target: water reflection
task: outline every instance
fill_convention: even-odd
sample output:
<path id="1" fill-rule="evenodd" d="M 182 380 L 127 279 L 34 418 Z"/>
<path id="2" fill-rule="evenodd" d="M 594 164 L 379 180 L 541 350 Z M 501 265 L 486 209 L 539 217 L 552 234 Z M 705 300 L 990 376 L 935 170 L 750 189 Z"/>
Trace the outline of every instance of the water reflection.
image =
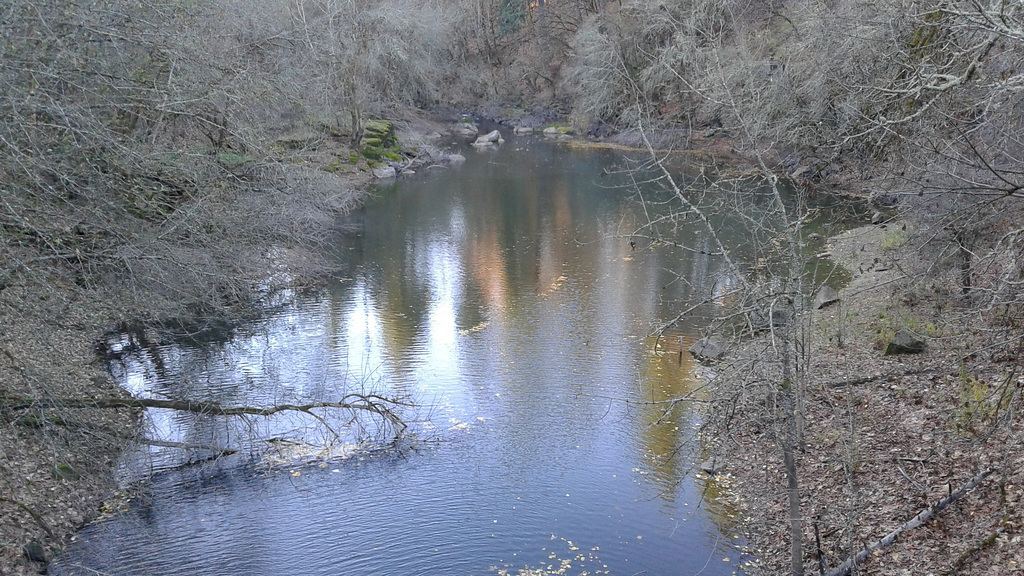
<path id="1" fill-rule="evenodd" d="M 212 346 L 170 346 L 126 357 L 115 373 L 135 394 L 209 399 L 229 404 L 259 404 L 335 399 L 348 392 L 373 390 L 412 398 L 424 408 L 412 413 L 413 452 L 356 454 L 344 460 L 291 461 L 267 468 L 236 459 L 157 476 L 153 499 L 120 519 L 91 527 L 54 571 L 60 574 L 87 573 L 78 564 L 108 573 L 333 574 L 485 574 L 493 566 L 547 566 L 551 554 L 573 552 L 568 541 L 600 557 L 596 568 L 619 574 L 731 574 L 721 531 L 698 508 L 700 489 L 687 476 L 692 418 L 687 405 L 663 403 L 691 390 L 689 355 L 678 356 L 678 337 L 696 335 L 696 325 L 682 325 L 657 352 L 649 332 L 698 297 L 692 286 L 711 288 L 719 276 L 719 261 L 664 247 L 653 251 L 629 242 L 633 226 L 642 216 L 621 190 L 594 185 L 610 153 L 579 152 L 536 143 L 535 150 L 516 150 L 513 143 L 496 154 L 471 158 L 461 171 L 401 184 L 365 209 L 362 234 L 337 251 L 346 277 Z M 335 442 L 320 421 L 294 417 L 249 420 L 239 425 L 221 418 L 152 414 L 155 435 L 197 444 L 255 449 L 265 439 Z M 329 419 L 331 430 L 345 422 Z"/>

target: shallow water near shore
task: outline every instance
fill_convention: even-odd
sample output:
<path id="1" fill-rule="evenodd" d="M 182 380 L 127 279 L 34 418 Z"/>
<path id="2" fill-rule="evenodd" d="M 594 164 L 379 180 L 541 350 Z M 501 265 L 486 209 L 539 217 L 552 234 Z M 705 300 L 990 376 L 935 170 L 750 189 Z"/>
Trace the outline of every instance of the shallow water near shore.
<path id="1" fill-rule="evenodd" d="M 649 250 L 630 235 L 648 215 L 602 172 L 622 158 L 614 151 L 573 150 L 533 139 L 512 139 L 497 151 L 469 151 L 464 167 L 386 186 L 357 216 L 360 232 L 338 240 L 334 251 L 343 272 L 326 287 L 289 296 L 260 320 L 202 343 L 142 346 L 131 334 L 113 336 L 110 346 L 120 352 L 111 372 L 135 395 L 216 401 L 223 405 L 268 405 L 335 399 L 352 392 L 401 397 L 416 406 L 401 408 L 411 426 L 398 442 L 374 419 L 330 413 L 240 419 L 149 411 L 149 435 L 162 443 L 129 456 L 122 469 L 129 480 L 151 475 L 144 493 L 128 509 L 84 529 L 50 574 L 486 574 L 530 568 L 553 574 L 732 574 L 738 572 L 734 510 L 705 497 L 705 485 L 693 470 L 695 417 L 686 402 L 668 403 L 694 387 L 689 347 L 715 303 L 659 340 L 651 333 L 691 301 L 693 290 L 714 294 L 728 285 L 713 257 L 666 248 Z M 213 455 L 217 447 L 238 450 L 233 456 L 195 463 Z M 681 242 L 700 242 L 698 230 L 678 230 Z"/>

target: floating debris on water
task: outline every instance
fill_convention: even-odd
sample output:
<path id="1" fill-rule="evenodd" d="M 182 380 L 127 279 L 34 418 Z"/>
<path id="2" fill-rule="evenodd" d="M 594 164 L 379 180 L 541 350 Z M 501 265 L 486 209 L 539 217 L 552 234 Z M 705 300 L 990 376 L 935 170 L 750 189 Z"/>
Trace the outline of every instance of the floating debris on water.
<path id="1" fill-rule="evenodd" d="M 458 333 L 461 336 L 465 336 L 482 330 L 487 327 L 491 323 L 488 321 L 483 321 L 472 327 L 471 328 L 459 330 Z"/>

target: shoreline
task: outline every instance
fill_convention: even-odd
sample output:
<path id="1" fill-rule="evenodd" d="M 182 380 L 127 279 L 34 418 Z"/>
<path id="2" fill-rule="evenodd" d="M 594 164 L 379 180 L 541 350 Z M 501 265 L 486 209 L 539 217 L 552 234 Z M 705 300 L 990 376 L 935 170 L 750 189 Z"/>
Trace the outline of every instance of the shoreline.
<path id="1" fill-rule="evenodd" d="M 0 547 L 0 573 L 13 576 L 36 574 L 89 522 L 122 506 L 128 496 L 115 484 L 113 471 L 125 446 L 138 438 L 141 412 L 133 409 L 51 409 L 8 410 L 0 406 Z M 73 274 L 58 266 L 0 276 L 0 315 L 5 337 L 0 346 L 0 398 L 124 398 L 128 396 L 106 370 L 96 348 L 104 335 L 126 323 L 157 329 L 170 319 L 210 321 L 186 302 L 168 300 L 166 294 L 147 292 L 136 293 L 124 285 L 107 283 L 80 286 Z M 299 275 L 285 282 L 293 286 L 330 272 L 311 251 L 318 246 L 318 234 L 362 207 L 376 178 L 364 158 L 339 170 L 311 170 L 309 176 L 330 189 L 325 191 L 299 180 L 299 185 L 288 191 L 288 203 L 282 205 L 288 214 L 274 213 L 275 221 L 314 238 L 283 251 L 285 268 Z M 435 145 L 447 125 L 418 111 L 398 110 L 394 112 L 396 135 L 404 149 L 429 150 L 441 164 L 448 159 Z M 344 146 L 326 139 L 323 146 L 272 159 L 270 163 L 326 166 L 330 158 L 349 155 Z M 264 273 L 274 275 L 282 263 L 265 259 Z M 313 230 L 295 224 L 314 220 Z M 216 313 L 229 313 L 234 303 Z M 239 302 L 241 312 L 251 303 Z M 260 251 L 267 246 L 252 245 Z"/>
<path id="2" fill-rule="evenodd" d="M 903 222 L 858 227 L 827 240 L 832 257 L 850 271 L 853 279 L 839 291 L 839 303 L 810 313 L 804 405 L 804 436 L 796 455 L 801 500 L 804 564 L 808 574 L 832 569 L 867 545 L 876 542 L 975 477 L 980 470 L 992 469 L 995 473 L 924 526 L 902 533 L 893 545 L 872 552 L 863 569 L 878 573 L 902 575 L 948 572 L 951 568 L 993 575 L 1019 575 L 1024 567 L 1024 547 L 1015 533 L 1024 492 L 1024 455 L 1005 449 L 1022 429 L 1019 415 L 1015 424 L 986 436 L 967 427 L 985 424 L 979 421 L 968 423 L 962 400 L 965 389 L 998 376 L 1001 367 L 992 362 L 965 363 L 977 346 L 975 339 L 946 332 L 938 295 L 929 296 L 902 285 L 921 263 L 891 247 L 894 236 L 911 237 Z M 719 444 L 715 455 L 727 462 L 724 473 L 731 482 L 731 499 L 742 506 L 748 547 L 744 552 L 754 559 L 744 567 L 751 575 L 788 573 L 790 569 L 785 469 L 770 426 L 759 420 L 760 403 L 751 401 L 739 407 L 731 442 Z M 910 327 L 923 335 L 928 347 L 920 354 L 884 356 L 881 347 L 896 327 Z"/>

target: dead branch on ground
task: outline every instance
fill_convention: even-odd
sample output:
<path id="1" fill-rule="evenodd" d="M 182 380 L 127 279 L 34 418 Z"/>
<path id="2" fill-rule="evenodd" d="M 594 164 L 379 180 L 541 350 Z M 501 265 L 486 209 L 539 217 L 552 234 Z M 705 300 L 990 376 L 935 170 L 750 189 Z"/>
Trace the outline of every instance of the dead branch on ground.
<path id="1" fill-rule="evenodd" d="M 827 576 L 847 576 L 858 566 L 876 551 L 889 546 L 895 542 L 897 538 L 905 532 L 924 525 L 936 515 L 965 494 L 977 486 L 995 470 L 987 469 L 974 476 L 970 481 L 933 505 L 923 510 L 915 517 L 881 539 L 869 545 L 835 569 L 829 572 Z"/>

